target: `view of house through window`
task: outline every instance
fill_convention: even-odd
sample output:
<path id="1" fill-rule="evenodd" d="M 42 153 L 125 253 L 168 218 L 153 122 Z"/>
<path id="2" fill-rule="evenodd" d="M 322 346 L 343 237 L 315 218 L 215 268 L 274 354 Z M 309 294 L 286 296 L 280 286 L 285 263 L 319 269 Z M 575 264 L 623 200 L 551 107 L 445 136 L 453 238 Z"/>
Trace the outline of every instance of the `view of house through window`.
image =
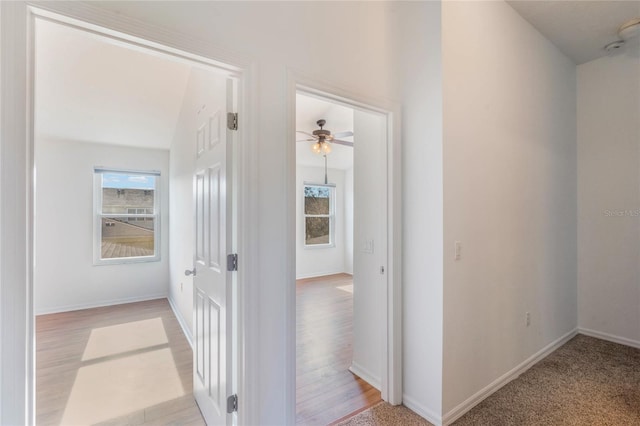
<path id="1" fill-rule="evenodd" d="M 304 185 L 304 192 L 305 235 L 305 245 L 324 245 L 333 244 L 332 235 L 333 223 L 333 199 L 332 194 L 333 188 L 328 186 L 312 185 Z"/>
<path id="2" fill-rule="evenodd" d="M 100 225 L 98 239 L 100 247 L 100 260 L 125 258 L 127 259 L 154 260 L 158 258 L 157 232 L 158 228 L 158 212 L 157 187 L 158 175 L 151 173 L 147 174 L 136 172 L 120 172 L 96 169 L 96 188 L 98 192 L 97 209 L 97 217 Z"/>

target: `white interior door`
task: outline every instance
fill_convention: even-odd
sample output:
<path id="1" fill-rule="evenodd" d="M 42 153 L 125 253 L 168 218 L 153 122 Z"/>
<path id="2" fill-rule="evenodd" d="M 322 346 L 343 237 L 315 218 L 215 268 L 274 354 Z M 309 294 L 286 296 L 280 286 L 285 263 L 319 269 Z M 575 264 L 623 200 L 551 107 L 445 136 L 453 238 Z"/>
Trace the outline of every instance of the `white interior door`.
<path id="1" fill-rule="evenodd" d="M 196 135 L 196 170 L 194 179 L 196 219 L 194 297 L 194 323 L 195 339 L 193 371 L 194 396 L 208 425 L 229 425 L 231 417 L 227 412 L 227 399 L 231 394 L 231 352 L 232 334 L 230 294 L 231 272 L 227 271 L 227 254 L 231 252 L 232 221 L 230 196 L 232 179 L 230 174 L 232 133 L 226 126 L 226 111 L 222 110 L 199 119 Z M 231 79 L 227 83 L 226 106 L 233 105 L 234 83 Z"/>
<path id="2" fill-rule="evenodd" d="M 381 391 L 383 400 L 387 398 L 385 366 L 383 362 L 383 351 L 387 351 L 381 330 L 385 330 L 386 315 L 380 314 L 386 312 L 387 266 L 388 247 L 387 242 L 387 181 L 386 154 L 387 134 L 386 119 L 384 115 L 358 110 L 354 110 L 354 224 L 353 307 L 353 358 L 350 370 Z"/>

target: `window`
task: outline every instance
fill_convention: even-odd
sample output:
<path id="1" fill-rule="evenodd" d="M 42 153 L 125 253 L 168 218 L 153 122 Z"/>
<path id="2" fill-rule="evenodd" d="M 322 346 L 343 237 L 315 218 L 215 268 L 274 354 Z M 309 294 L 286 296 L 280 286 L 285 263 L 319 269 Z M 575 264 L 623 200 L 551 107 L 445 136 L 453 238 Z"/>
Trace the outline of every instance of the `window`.
<path id="1" fill-rule="evenodd" d="M 334 244 L 333 238 L 334 220 L 334 196 L 333 198 L 334 187 L 327 185 L 321 185 L 305 184 L 304 189 L 304 209 L 305 231 L 305 246 L 330 246 Z"/>
<path id="2" fill-rule="evenodd" d="M 122 171 L 97 168 L 94 171 L 95 224 L 94 247 L 94 264 L 107 264 L 152 261 L 159 261 L 159 199 L 158 194 L 159 172 Z"/>

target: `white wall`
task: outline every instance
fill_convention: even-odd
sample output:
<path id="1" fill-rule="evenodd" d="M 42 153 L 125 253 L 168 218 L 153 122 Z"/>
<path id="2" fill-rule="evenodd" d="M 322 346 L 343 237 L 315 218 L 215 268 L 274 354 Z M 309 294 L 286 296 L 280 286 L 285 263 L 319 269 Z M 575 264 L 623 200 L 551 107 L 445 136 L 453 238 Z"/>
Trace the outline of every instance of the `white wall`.
<path id="1" fill-rule="evenodd" d="M 344 171 L 344 233 L 345 237 L 344 258 L 344 273 L 353 274 L 353 259 L 354 253 L 353 246 L 354 224 L 354 178 L 353 167 Z"/>
<path id="2" fill-rule="evenodd" d="M 640 161 L 640 61 L 637 50 L 624 55 L 601 58 L 578 67 L 578 287 L 579 327 L 592 334 L 640 347 L 640 183 L 639 179 Z"/>
<path id="3" fill-rule="evenodd" d="M 170 178 L 171 204 L 169 208 L 170 218 L 170 236 L 171 240 L 169 269 L 170 273 L 169 299 L 177 310 L 178 318 L 186 328 L 187 337 L 191 340 L 193 329 L 193 278 L 184 275 L 184 270 L 194 268 L 195 224 L 193 176 L 196 170 L 196 136 L 198 128 L 207 122 L 210 116 L 217 111 L 221 111 L 221 126 L 226 126 L 226 77 L 203 69 L 192 68 L 187 85 L 170 151 Z"/>
<path id="4" fill-rule="evenodd" d="M 440 421 L 442 409 L 442 381 L 443 251 L 442 101 L 441 2 L 404 2 L 395 6 L 391 30 L 395 37 L 397 89 L 403 100 L 402 140 L 403 158 L 402 164 L 403 194 L 402 229 L 403 245 L 402 262 L 403 320 L 403 403 L 435 424 Z"/>
<path id="5" fill-rule="evenodd" d="M 305 247 L 304 241 L 305 237 L 305 228 L 303 211 L 304 201 L 303 192 L 304 182 L 313 183 L 324 183 L 324 167 L 311 167 L 298 165 L 296 169 L 296 225 L 296 279 L 313 277 L 334 274 L 345 272 L 345 189 L 345 174 L 343 170 L 333 169 L 328 169 L 328 182 L 336 185 L 335 190 L 335 212 L 334 247 Z M 319 155 L 318 161 L 324 161 Z"/>
<path id="6" fill-rule="evenodd" d="M 36 159 L 36 189 L 34 307 L 37 314 L 62 311 L 162 297 L 166 297 L 168 289 L 168 250 L 169 244 L 168 223 L 169 187 L 168 151 L 114 146 L 37 137 L 35 149 Z M 161 206 L 160 261 L 117 265 L 93 265 L 94 189 L 94 165 L 124 169 L 161 171 L 159 191 Z"/>
<path id="7" fill-rule="evenodd" d="M 446 420 L 467 408 L 480 391 L 542 349 L 575 330 L 577 325 L 576 196 L 576 71 L 573 63 L 504 2 L 444 2 L 443 7 L 444 146 L 444 350 L 443 407 Z M 454 262 L 454 243 L 461 241 L 461 259 Z M 525 312 L 531 312 L 531 326 L 525 326 Z"/>

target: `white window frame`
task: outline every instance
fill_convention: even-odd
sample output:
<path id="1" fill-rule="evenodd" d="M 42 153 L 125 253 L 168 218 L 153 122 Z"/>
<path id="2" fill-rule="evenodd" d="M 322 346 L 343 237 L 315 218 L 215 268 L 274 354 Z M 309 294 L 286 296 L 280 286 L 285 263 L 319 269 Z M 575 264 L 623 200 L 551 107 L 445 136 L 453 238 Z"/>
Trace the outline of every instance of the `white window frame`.
<path id="1" fill-rule="evenodd" d="M 160 261 L 161 257 L 160 252 L 161 229 L 160 222 L 160 181 L 161 175 L 159 171 L 151 170 L 147 171 L 139 170 L 126 170 L 114 168 L 99 167 L 95 167 L 93 172 L 94 186 L 94 211 L 93 262 L 94 265 L 108 265 L 138 263 L 153 262 Z M 101 247 L 102 237 L 102 219 L 105 217 L 120 217 L 127 218 L 134 217 L 143 219 L 148 218 L 154 218 L 154 255 L 150 256 L 143 256 L 110 258 L 104 259 L 101 257 L 102 251 Z M 150 214 L 128 213 L 117 214 L 111 213 L 103 213 L 102 208 L 103 197 L 102 196 L 102 173 L 110 173 L 133 174 L 155 177 L 154 194 L 154 213 Z"/>
<path id="2" fill-rule="evenodd" d="M 302 198 L 303 232 L 302 231 L 303 244 L 305 249 L 316 249 L 331 248 L 335 247 L 335 212 L 336 188 L 335 184 L 330 184 L 305 182 L 303 183 Z M 329 215 L 313 215 L 305 213 L 305 187 L 322 187 L 329 188 L 330 192 L 329 203 Z M 306 237 L 306 217 L 329 217 L 329 226 L 330 230 L 329 235 L 329 243 L 321 244 L 307 244 Z"/>

